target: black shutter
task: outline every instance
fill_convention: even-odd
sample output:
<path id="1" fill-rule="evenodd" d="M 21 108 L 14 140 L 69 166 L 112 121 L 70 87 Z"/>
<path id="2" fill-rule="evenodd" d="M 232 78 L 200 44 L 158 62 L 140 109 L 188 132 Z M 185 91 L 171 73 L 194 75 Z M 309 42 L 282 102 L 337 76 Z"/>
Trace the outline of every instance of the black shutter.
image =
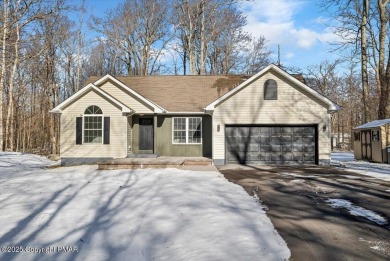
<path id="1" fill-rule="evenodd" d="M 104 117 L 104 131 L 103 144 L 110 144 L 110 117 Z"/>
<path id="2" fill-rule="evenodd" d="M 76 144 L 82 144 L 82 117 L 76 117 Z"/>

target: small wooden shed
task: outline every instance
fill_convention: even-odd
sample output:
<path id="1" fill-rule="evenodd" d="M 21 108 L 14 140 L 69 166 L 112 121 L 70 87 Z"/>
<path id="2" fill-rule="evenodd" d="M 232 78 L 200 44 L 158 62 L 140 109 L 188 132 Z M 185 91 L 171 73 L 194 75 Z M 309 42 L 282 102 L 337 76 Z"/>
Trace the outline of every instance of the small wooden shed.
<path id="1" fill-rule="evenodd" d="M 389 161 L 386 148 L 390 145 L 390 119 L 386 119 L 382 120 L 378 120 L 370 122 L 354 128 L 354 158 L 357 160 L 366 160 L 374 162 L 383 163 L 388 163 Z"/>

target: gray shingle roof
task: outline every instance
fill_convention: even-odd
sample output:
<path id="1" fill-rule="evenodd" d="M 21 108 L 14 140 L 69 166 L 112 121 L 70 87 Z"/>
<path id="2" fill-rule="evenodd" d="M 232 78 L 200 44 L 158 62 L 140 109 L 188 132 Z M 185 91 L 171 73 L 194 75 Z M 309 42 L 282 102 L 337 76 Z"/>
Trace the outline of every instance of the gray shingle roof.
<path id="1" fill-rule="evenodd" d="M 116 76 L 115 78 L 147 99 L 167 110 L 171 112 L 203 112 L 205 107 L 249 78 L 251 76 L 243 75 L 221 75 L 217 76 Z M 90 77 L 85 85 L 92 83 L 100 79 L 102 77 Z"/>

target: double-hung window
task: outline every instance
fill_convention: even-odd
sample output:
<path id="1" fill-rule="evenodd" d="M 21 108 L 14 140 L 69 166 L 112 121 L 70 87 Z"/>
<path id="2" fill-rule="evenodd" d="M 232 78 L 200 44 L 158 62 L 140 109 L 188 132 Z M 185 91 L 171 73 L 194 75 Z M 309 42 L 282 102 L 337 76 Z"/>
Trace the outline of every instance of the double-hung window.
<path id="1" fill-rule="evenodd" d="M 173 120 L 173 144 L 202 144 L 202 117 L 174 117 Z"/>
<path id="2" fill-rule="evenodd" d="M 89 106 L 85 111 L 84 115 L 83 134 L 83 143 L 103 143 L 103 117 L 102 110 L 97 106 L 92 105 L 94 106 Z"/>

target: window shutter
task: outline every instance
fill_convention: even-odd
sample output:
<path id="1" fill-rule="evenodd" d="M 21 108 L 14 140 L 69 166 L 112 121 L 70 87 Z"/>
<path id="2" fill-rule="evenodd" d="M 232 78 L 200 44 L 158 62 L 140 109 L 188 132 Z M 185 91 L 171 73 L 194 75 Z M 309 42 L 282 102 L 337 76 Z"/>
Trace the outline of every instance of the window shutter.
<path id="1" fill-rule="evenodd" d="M 76 117 L 76 144 L 82 144 L 82 117 Z"/>
<path id="2" fill-rule="evenodd" d="M 110 117 L 104 117 L 104 131 L 103 144 L 110 144 Z"/>

